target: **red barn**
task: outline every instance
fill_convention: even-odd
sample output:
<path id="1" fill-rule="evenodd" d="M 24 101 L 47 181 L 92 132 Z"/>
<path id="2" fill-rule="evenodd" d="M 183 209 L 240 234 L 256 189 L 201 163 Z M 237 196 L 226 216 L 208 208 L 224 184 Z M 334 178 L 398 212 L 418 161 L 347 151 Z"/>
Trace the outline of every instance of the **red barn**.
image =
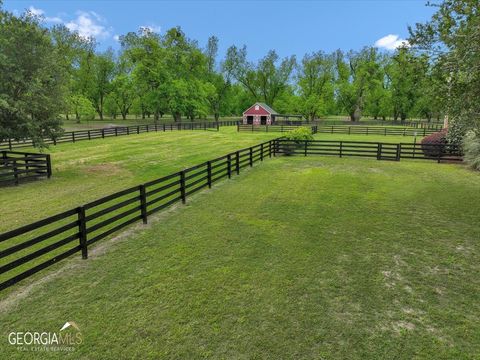
<path id="1" fill-rule="evenodd" d="M 257 102 L 249 108 L 243 112 L 243 124 L 258 125 L 271 125 L 274 121 L 275 117 L 278 113 L 267 105 L 264 103 Z"/>

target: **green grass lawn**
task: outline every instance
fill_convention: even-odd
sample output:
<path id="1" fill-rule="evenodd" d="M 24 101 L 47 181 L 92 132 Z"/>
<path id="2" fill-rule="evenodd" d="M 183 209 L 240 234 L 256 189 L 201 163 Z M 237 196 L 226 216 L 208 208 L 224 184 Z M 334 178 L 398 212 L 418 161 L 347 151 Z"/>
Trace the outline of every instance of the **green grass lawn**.
<path id="1" fill-rule="evenodd" d="M 190 199 L 186 206 L 179 206 L 152 218 L 149 226 L 137 225 L 121 239 L 100 242 L 90 253 L 90 260 L 70 259 L 25 281 L 17 290 L 53 272 L 57 274 L 20 297 L 13 288 L 0 302 L 0 352 L 7 360 L 26 356 L 5 341 L 9 331 L 57 331 L 67 321 L 76 321 L 85 340 L 71 358 L 173 358 L 372 359 L 472 359 L 480 357 L 480 253 L 479 248 L 480 176 L 462 166 L 411 161 L 387 162 L 356 158 L 315 157 L 273 158 Z M 65 353 L 26 353 L 31 358 L 61 358 Z"/>
<path id="2" fill-rule="evenodd" d="M 181 131 L 150 133 L 60 144 L 45 150 L 51 154 L 53 173 L 52 179 L 38 181 L 2 188 L 0 198 L 0 233 L 75 207 L 113 193 L 169 174 L 236 150 L 251 146 L 280 135 L 275 133 L 263 134 L 237 133 L 235 127 L 224 127 L 219 131 Z"/>

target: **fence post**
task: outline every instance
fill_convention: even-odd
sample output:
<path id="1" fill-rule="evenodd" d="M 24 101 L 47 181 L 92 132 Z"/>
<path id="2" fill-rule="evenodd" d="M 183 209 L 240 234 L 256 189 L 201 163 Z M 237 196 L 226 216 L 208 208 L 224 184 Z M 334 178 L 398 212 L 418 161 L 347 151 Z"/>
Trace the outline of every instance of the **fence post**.
<path id="1" fill-rule="evenodd" d="M 76 132 L 72 131 L 72 142 L 75 142 L 75 133 Z"/>
<path id="2" fill-rule="evenodd" d="M 157 123 L 154 124 L 155 132 L 158 132 Z"/>
<path id="3" fill-rule="evenodd" d="M 331 134 L 333 134 L 333 124 L 331 127 Z"/>
<path id="4" fill-rule="evenodd" d="M 278 140 L 273 140 L 273 156 L 276 157 L 276 153 L 277 149 Z"/>
<path id="5" fill-rule="evenodd" d="M 260 145 L 260 160 L 263 161 L 264 145 L 262 142 Z"/>
<path id="6" fill-rule="evenodd" d="M 49 154 L 46 155 L 47 167 L 47 178 L 50 178 L 52 174 L 51 161 L 51 155 Z"/>
<path id="7" fill-rule="evenodd" d="M 249 164 L 251 168 L 253 165 L 253 147 L 250 147 L 249 150 Z"/>
<path id="8" fill-rule="evenodd" d="M 309 141 L 305 140 L 304 145 L 304 156 L 307 156 L 307 150 L 308 142 Z"/>
<path id="9" fill-rule="evenodd" d="M 238 122 L 237 124 L 237 132 L 239 132 L 239 126 L 240 126 Z"/>
<path id="10" fill-rule="evenodd" d="M 115 127 L 115 136 L 118 136 L 118 129 L 119 128 Z"/>
<path id="11" fill-rule="evenodd" d="M 227 171 L 228 177 L 230 180 L 231 176 L 231 154 L 228 154 L 227 157 Z"/>
<path id="12" fill-rule="evenodd" d="M 9 150 L 12 150 L 12 145 L 11 138 L 8 139 L 9 146 Z"/>
<path id="13" fill-rule="evenodd" d="M 88 135 L 88 139 L 91 140 L 91 135 L 90 130 L 87 131 Z"/>
<path id="14" fill-rule="evenodd" d="M 396 161 L 400 161 L 401 155 L 401 144 L 397 144 L 396 155 Z"/>
<path id="15" fill-rule="evenodd" d="M 138 124 L 137 126 L 137 134 L 141 133 L 140 132 L 140 128 Z"/>
<path id="16" fill-rule="evenodd" d="M 240 155 L 238 150 L 236 153 L 236 172 L 238 176 L 240 173 L 240 165 L 239 167 Z"/>
<path id="17" fill-rule="evenodd" d="M 139 185 L 140 198 L 141 208 L 141 213 L 142 219 L 144 224 L 147 224 L 147 211 L 146 196 L 146 192 L 145 185 L 141 184 L 143 185 Z"/>
<path id="18" fill-rule="evenodd" d="M 87 239 L 86 222 L 85 209 L 83 206 L 77 208 L 78 217 L 79 231 L 79 240 L 82 253 L 82 259 L 87 259 L 88 257 Z"/>
<path id="19" fill-rule="evenodd" d="M 426 128 L 423 128 L 424 131 L 422 132 L 424 133 L 423 135 L 425 138 L 426 134 Z"/>
<path id="20" fill-rule="evenodd" d="M 343 147 L 343 143 L 341 140 L 340 142 L 339 156 L 341 159 L 343 155 L 342 153 Z"/>
<path id="21" fill-rule="evenodd" d="M 102 138 L 105 138 L 105 132 L 103 128 L 102 127 L 101 133 L 102 131 Z"/>
<path id="22" fill-rule="evenodd" d="M 17 162 L 15 158 L 13 161 L 13 168 L 15 181 L 15 185 L 18 185 L 19 183 L 19 178 L 18 173 Z"/>
<path id="23" fill-rule="evenodd" d="M 127 131 L 127 135 L 130 135 L 129 128 L 128 126 L 126 127 Z"/>
<path id="24" fill-rule="evenodd" d="M 207 161 L 207 183 L 209 188 L 211 188 L 212 184 L 212 172 L 211 161 Z"/>
<path id="25" fill-rule="evenodd" d="M 183 204 L 187 203 L 186 202 L 186 198 L 185 183 L 185 172 L 183 169 L 180 173 L 180 181 L 181 199 Z"/>
<path id="26" fill-rule="evenodd" d="M 377 160 L 381 160 L 382 147 L 382 143 L 377 143 Z"/>
<path id="27" fill-rule="evenodd" d="M 216 124 L 217 130 L 218 132 L 219 130 L 219 124 L 218 120 Z"/>

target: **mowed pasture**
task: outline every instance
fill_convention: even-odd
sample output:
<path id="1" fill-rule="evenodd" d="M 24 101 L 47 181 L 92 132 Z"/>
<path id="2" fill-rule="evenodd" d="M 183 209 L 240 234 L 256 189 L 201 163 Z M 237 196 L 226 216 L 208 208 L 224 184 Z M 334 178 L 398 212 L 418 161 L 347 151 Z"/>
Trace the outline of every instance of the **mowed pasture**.
<path id="1" fill-rule="evenodd" d="M 180 205 L 151 218 L 149 225 L 135 225 L 127 235 L 100 243 L 92 249 L 88 260 L 69 259 L 40 275 L 56 274 L 21 296 L 15 289 L 0 301 L 0 333 L 32 329 L 55 331 L 67 320 L 76 321 L 85 340 L 76 349 L 74 358 L 92 358 L 105 353 L 110 358 L 384 358 L 407 359 L 416 358 L 459 359 L 476 358 L 480 353 L 480 306 L 477 300 L 480 289 L 480 255 L 478 241 L 480 237 L 480 183 L 478 174 L 463 166 L 422 161 L 383 162 L 371 159 L 302 156 L 274 158 L 198 194 L 189 199 L 186 206 Z M 24 356 L 12 346 L 2 346 L 2 355 L 10 360 Z M 63 353 L 39 353 L 38 358 L 61 358 Z M 20 285 L 17 291 L 41 278 L 37 276 Z"/>
<path id="2" fill-rule="evenodd" d="M 0 233 L 44 218 L 75 207 L 121 190 L 173 173 L 202 162 L 279 136 L 279 134 L 245 134 L 237 133 L 234 127 L 224 127 L 219 131 L 191 131 L 155 132 L 110 138 L 67 143 L 49 147 L 45 151 L 51 154 L 53 175 L 51 179 L 31 182 L 3 188 L 0 195 Z"/>
<path id="3" fill-rule="evenodd" d="M 51 154 L 53 175 L 51 179 L 24 183 L 17 187 L 13 186 L 3 188 L 0 197 L 0 233 L 35 221 L 132 186 L 164 176 L 229 152 L 257 144 L 263 141 L 286 135 L 285 133 L 239 132 L 233 127 L 220 127 L 220 131 L 193 131 L 155 132 L 110 138 L 52 145 L 44 151 Z M 315 134 L 314 138 L 321 140 L 366 141 L 395 143 L 402 142 L 413 142 L 413 137 L 407 136 L 358 135 L 337 134 Z M 34 150 L 26 148 L 21 151 Z"/>

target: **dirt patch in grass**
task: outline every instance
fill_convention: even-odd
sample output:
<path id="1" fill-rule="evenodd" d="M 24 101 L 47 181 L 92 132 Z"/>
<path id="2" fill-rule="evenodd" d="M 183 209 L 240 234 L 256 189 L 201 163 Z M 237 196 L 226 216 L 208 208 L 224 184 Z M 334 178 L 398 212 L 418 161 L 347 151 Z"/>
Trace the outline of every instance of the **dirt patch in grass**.
<path id="1" fill-rule="evenodd" d="M 87 166 L 83 171 L 88 174 L 97 175 L 105 174 L 112 175 L 119 175 L 119 174 L 127 172 L 127 170 L 123 168 L 119 165 L 114 163 L 106 163 L 104 164 L 98 164 Z"/>

